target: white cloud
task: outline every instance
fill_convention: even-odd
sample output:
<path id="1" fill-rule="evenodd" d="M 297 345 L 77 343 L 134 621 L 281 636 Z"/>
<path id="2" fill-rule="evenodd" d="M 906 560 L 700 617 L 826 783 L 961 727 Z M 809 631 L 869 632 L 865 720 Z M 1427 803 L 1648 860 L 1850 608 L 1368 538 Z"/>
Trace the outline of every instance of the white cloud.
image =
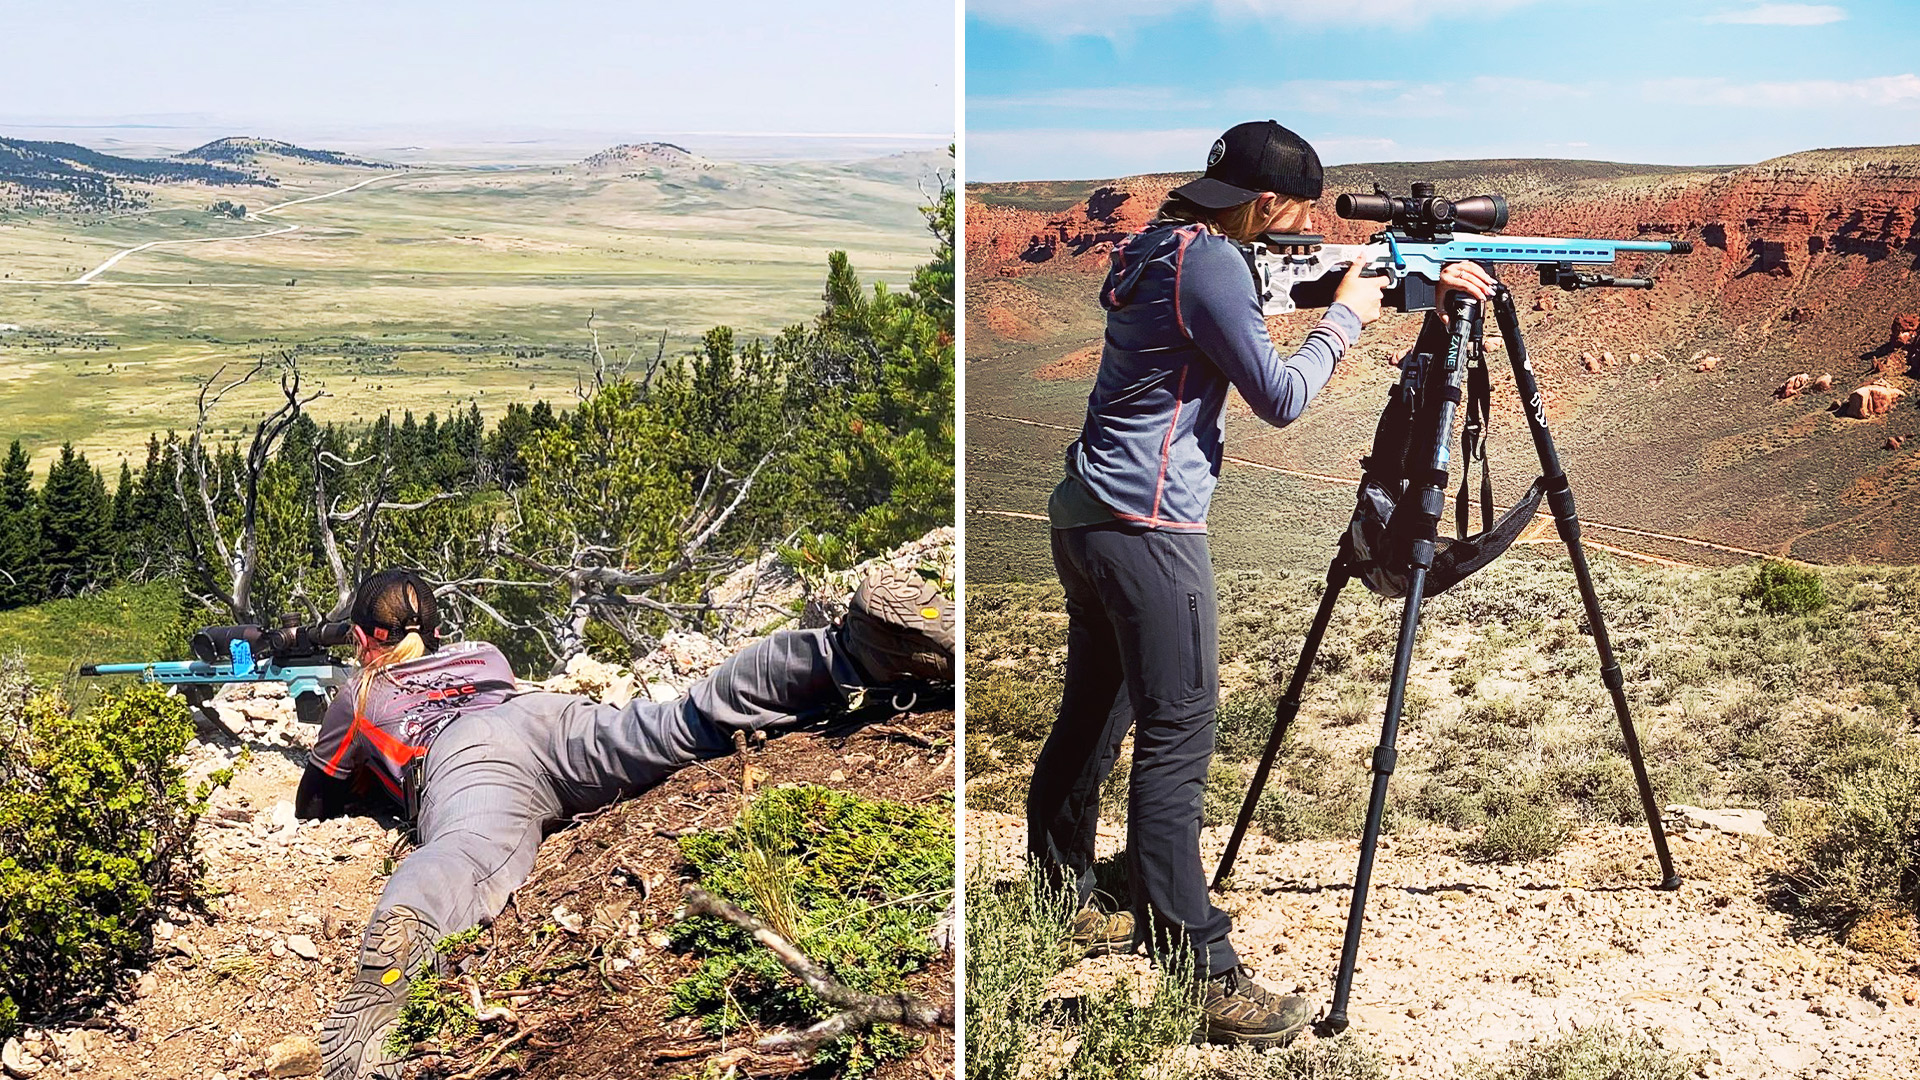
<path id="1" fill-rule="evenodd" d="M 1507 109 L 1589 100 L 1595 91 L 1584 86 L 1518 78 L 1483 76 L 1456 82 L 1415 83 L 1391 80 L 1289 80 L 1268 85 L 1198 92 L 1175 86 L 1068 87 L 999 95 L 970 95 L 967 106 L 976 118 L 997 110 L 1083 111 L 1093 113 L 1208 115 L 1223 119 L 1271 117 L 1294 127 L 1300 115 L 1361 116 L 1432 119 L 1475 115 L 1483 103 L 1498 102 Z"/>
<path id="2" fill-rule="evenodd" d="M 1124 36 L 1140 23 L 1177 17 L 1181 12 L 1205 8 L 1226 19 L 1279 20 L 1297 24 L 1382 27 L 1392 29 L 1417 29 L 1432 21 L 1459 18 L 1485 18 L 1539 3 L 1545 0 L 1367 0 L 1358 4 L 1348 0 L 967 0 L 967 14 L 996 24 L 1016 27 L 1050 37 L 1094 36 L 1109 37 Z"/>
<path id="3" fill-rule="evenodd" d="M 1809 80 L 1766 82 L 1739 82 L 1716 78 L 1681 78 L 1650 81 L 1642 85 L 1643 94 L 1651 100 L 1671 105 L 1735 107 L 1773 109 L 1856 107 L 1920 107 L 1920 76 L 1910 73 L 1848 80 Z"/>
<path id="4" fill-rule="evenodd" d="M 1817 26 L 1845 20 L 1848 16 L 1845 10 L 1835 5 L 1788 3 L 1762 3 L 1755 6 L 1706 16 L 1703 21 L 1714 23 L 1783 26 Z"/>

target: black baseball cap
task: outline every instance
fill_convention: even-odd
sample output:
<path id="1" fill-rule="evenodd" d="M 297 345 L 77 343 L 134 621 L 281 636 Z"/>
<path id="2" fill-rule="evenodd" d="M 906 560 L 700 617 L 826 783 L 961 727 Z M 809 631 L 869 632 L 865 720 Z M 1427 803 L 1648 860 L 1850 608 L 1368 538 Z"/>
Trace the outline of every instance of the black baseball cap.
<path id="1" fill-rule="evenodd" d="M 1241 205 L 1267 191 L 1307 199 L 1319 199 L 1323 189 L 1323 169 L 1316 152 L 1303 138 L 1272 120 L 1242 123 L 1229 129 L 1213 144 L 1204 176 L 1175 189 L 1171 193 L 1208 210 L 1219 210 Z"/>
<path id="2" fill-rule="evenodd" d="M 431 586 L 416 573 L 402 568 L 394 568 L 373 575 L 363 581 L 355 592 L 350 618 L 370 639 L 383 645 L 390 644 L 411 632 L 418 632 L 430 652 L 436 647 L 439 625 L 437 606 Z"/>

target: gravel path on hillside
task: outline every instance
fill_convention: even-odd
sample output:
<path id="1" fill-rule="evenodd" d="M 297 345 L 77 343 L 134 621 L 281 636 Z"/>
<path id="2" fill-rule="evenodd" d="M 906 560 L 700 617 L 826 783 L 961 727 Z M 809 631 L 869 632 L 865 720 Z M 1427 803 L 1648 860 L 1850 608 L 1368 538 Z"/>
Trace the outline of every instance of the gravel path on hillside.
<path id="1" fill-rule="evenodd" d="M 1452 852 L 1462 834 L 1438 830 L 1387 837 L 1380 846 L 1349 1014 L 1353 1031 L 1385 1055 L 1394 1076 L 1446 1076 L 1460 1063 L 1497 1058 L 1514 1046 L 1602 1023 L 1644 1031 L 1672 1050 L 1706 1055 L 1699 1073 L 1707 1077 L 1920 1078 L 1920 967 L 1890 972 L 1824 937 L 1795 935 L 1787 916 L 1764 903 L 1765 880 L 1780 858 L 1775 840 L 1694 829 L 1672 834 L 1674 857 L 1685 882 L 1677 893 L 1657 891 L 1650 843 L 1643 829 L 1582 829 L 1559 855 L 1523 867 L 1467 863 Z M 1306 994 L 1326 1010 L 1349 902 L 1358 840 L 1278 844 L 1251 834 L 1228 890 L 1215 901 L 1234 914 L 1236 949 L 1267 986 Z M 1010 866 L 1024 848 L 1024 823 L 1007 815 L 971 812 L 967 820 L 969 861 L 988 857 Z M 1144 968 L 1144 959 L 1111 957 L 1083 962 L 1062 976 L 1066 983 L 1101 981 L 1119 971 Z M 1202 834 L 1203 859 L 1211 872 L 1228 832 L 1214 827 Z M 1103 825 L 1101 854 L 1119 850 L 1120 833 Z"/>

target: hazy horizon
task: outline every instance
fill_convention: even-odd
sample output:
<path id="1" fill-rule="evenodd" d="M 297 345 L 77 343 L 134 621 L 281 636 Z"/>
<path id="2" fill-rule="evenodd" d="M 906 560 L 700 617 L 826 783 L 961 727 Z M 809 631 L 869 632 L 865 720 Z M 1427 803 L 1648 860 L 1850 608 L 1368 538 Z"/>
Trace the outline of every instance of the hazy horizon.
<path id="1" fill-rule="evenodd" d="M 915 151 L 943 151 L 955 139 L 951 133 L 798 133 L 648 130 L 519 125 L 494 128 L 412 125 L 243 124 L 204 117 L 24 117 L 0 115 L 0 137 L 73 143 L 100 152 L 132 157 L 162 157 L 183 152 L 218 138 L 241 136 L 280 140 L 312 149 L 332 150 L 407 164 L 565 164 L 620 143 L 671 142 L 707 158 L 752 163 L 788 161 L 850 161 Z"/>

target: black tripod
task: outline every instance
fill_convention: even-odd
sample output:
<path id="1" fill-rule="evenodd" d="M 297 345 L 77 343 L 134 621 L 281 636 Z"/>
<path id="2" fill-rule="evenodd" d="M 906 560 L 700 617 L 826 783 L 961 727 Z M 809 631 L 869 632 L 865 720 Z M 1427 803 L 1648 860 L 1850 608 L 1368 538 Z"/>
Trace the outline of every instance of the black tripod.
<path id="1" fill-rule="evenodd" d="M 1451 431 L 1469 369 L 1477 364 L 1485 378 L 1484 315 L 1480 301 L 1455 292 L 1448 340 L 1442 370 L 1429 363 L 1427 372 L 1402 377 L 1409 380 L 1445 378 L 1429 408 L 1415 413 L 1423 421 L 1413 432 L 1409 459 L 1418 465 L 1394 515 L 1411 514 L 1411 530 L 1393 551 L 1408 583 L 1380 741 L 1372 754 L 1372 785 L 1352 899 L 1327 1027 L 1336 1033 L 1348 1027 L 1347 1009 L 1370 879 L 1390 777 L 1395 768 L 1397 734 L 1422 603 L 1435 560 L 1438 524 L 1444 509 Z M 1546 423 L 1545 407 L 1526 352 L 1511 292 L 1499 284 L 1491 300 L 1541 466 L 1542 485 L 1561 538 L 1567 546 L 1599 658 L 1601 674 L 1619 722 L 1663 877 L 1660 889 L 1679 887 L 1623 687 L 1623 676 L 1614 656 L 1584 551 L 1573 496 Z M 1328 574 L 1327 586 L 1284 695 L 1277 705 L 1274 725 L 1212 885 L 1218 889 L 1227 878 L 1288 729 L 1298 713 L 1305 684 L 1341 589 L 1361 570 L 1351 532 L 1344 535 Z M 1580 285 L 1616 284 L 1609 280 L 1594 280 Z M 1641 281 L 1617 283 L 1643 288 Z"/>

